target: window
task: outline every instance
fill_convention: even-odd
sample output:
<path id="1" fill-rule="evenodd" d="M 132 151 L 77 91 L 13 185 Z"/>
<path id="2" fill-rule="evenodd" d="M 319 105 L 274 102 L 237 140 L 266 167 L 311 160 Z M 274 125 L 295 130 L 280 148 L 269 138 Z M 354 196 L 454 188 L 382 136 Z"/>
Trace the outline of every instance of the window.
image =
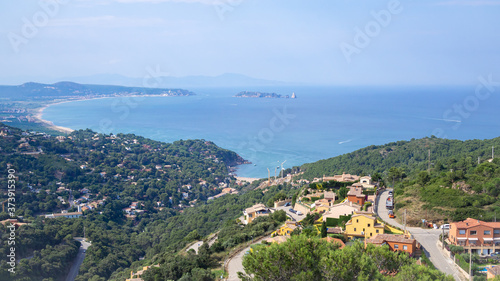
<path id="1" fill-rule="evenodd" d="M 397 244 L 395 244 L 394 247 L 394 249 L 399 249 L 399 245 Z"/>
<path id="2" fill-rule="evenodd" d="M 372 232 L 371 234 L 370 232 L 370 237 L 373 236 Z"/>
<path id="3" fill-rule="evenodd" d="M 489 230 L 485 230 L 484 233 L 484 235 L 491 235 L 491 231 Z"/>
<path id="4" fill-rule="evenodd" d="M 462 229 L 460 231 L 459 229 L 459 234 L 463 235 L 466 234 L 466 231 Z"/>
<path id="5" fill-rule="evenodd" d="M 354 232 L 356 232 L 356 228 L 354 228 Z"/>
<path id="6" fill-rule="evenodd" d="M 379 233 L 379 230 L 377 228 L 376 233 Z"/>
<path id="7" fill-rule="evenodd" d="M 500 229 L 495 229 L 494 232 L 494 234 L 500 234 Z"/>
<path id="8" fill-rule="evenodd" d="M 477 235 L 477 231 L 475 231 L 471 230 L 470 233 L 470 235 Z"/>
<path id="9" fill-rule="evenodd" d="M 356 222 L 358 223 L 359 221 L 357 218 Z"/>
<path id="10" fill-rule="evenodd" d="M 368 223 L 368 227 L 372 226 L 370 225 L 372 224 Z"/>
<path id="11" fill-rule="evenodd" d="M 403 245 L 403 250 L 407 250 L 407 245 Z"/>

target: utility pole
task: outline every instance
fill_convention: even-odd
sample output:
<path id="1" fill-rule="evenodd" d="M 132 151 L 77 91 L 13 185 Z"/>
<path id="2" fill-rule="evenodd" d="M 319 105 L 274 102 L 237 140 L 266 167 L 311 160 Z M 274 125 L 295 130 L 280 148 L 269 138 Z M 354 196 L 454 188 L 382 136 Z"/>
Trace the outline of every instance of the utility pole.
<path id="1" fill-rule="evenodd" d="M 478 157 L 478 166 L 480 163 L 480 157 Z"/>
<path id="2" fill-rule="evenodd" d="M 430 173 L 431 159 L 431 151 L 429 148 L 428 153 L 428 170 Z"/>
<path id="3" fill-rule="evenodd" d="M 444 227 L 442 227 L 442 249 L 444 249 Z"/>
<path id="4" fill-rule="evenodd" d="M 470 279 L 468 280 L 472 281 L 473 280 L 472 273 L 472 259 L 471 261 L 472 253 L 470 246 L 469 249 L 470 256 L 469 263 L 469 273 Z"/>
<path id="5" fill-rule="evenodd" d="M 270 178 L 270 169 L 268 168 L 267 167 L 268 171 L 268 185 L 269 187 L 271 183 Z"/>
<path id="6" fill-rule="evenodd" d="M 494 146 L 492 146 L 492 159 L 494 159 Z"/>

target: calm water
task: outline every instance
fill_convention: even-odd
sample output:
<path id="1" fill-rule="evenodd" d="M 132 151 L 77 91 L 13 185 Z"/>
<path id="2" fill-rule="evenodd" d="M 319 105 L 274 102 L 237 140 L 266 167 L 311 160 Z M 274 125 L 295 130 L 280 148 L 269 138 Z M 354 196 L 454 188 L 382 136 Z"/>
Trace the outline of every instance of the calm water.
<path id="1" fill-rule="evenodd" d="M 198 95 L 191 97 L 147 97 L 111 98 L 64 103 L 51 106 L 44 111 L 43 118 L 52 121 L 57 125 L 78 129 L 88 128 L 102 133 L 131 133 L 162 141 L 171 142 L 181 139 L 202 139 L 214 141 L 219 146 L 235 151 L 256 165 L 241 165 L 238 171 L 238 176 L 267 177 L 267 167 L 273 175 L 275 168 L 286 159 L 285 168 L 350 152 L 366 146 L 433 135 L 456 139 L 482 139 L 500 136 L 498 103 L 500 99 L 494 92 L 486 99 L 481 100 L 474 96 L 474 87 L 466 87 L 415 87 L 371 88 L 313 87 L 241 89 L 237 88 L 205 89 L 190 89 Z M 296 92 L 298 99 L 267 99 L 235 98 L 231 96 L 242 90 L 255 90 L 274 92 L 284 95 Z"/>

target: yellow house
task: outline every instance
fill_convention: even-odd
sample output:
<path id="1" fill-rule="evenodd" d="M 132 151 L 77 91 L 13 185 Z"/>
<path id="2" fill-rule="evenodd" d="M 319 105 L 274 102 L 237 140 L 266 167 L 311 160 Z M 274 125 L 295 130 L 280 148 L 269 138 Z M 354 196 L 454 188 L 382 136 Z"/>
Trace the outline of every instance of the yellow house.
<path id="1" fill-rule="evenodd" d="M 351 219 L 346 223 L 345 230 L 346 235 L 351 239 L 355 237 L 362 238 L 370 238 L 375 236 L 378 234 L 384 234 L 384 224 L 377 222 L 376 216 L 371 213 L 365 212 L 355 212 Z"/>
<path id="2" fill-rule="evenodd" d="M 276 233 L 280 236 L 290 236 L 290 235 L 298 226 L 297 222 L 290 221 L 286 221 L 285 224 L 278 229 Z"/>
<path id="3" fill-rule="evenodd" d="M 250 223 L 256 218 L 260 216 L 266 216 L 270 214 L 271 212 L 264 204 L 260 203 L 253 206 L 244 210 L 243 215 L 244 213 L 244 222 L 243 222 L 245 225 Z"/>

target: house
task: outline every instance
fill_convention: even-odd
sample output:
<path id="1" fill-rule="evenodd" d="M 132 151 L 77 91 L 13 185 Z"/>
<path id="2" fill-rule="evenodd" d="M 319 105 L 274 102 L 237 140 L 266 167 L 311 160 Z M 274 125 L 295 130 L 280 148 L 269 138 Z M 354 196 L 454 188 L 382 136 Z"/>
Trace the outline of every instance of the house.
<path id="1" fill-rule="evenodd" d="M 312 208 L 314 208 L 314 213 L 323 213 L 329 211 L 330 207 L 328 201 L 324 199 L 319 199 L 321 200 L 317 200 L 313 205 Z"/>
<path id="2" fill-rule="evenodd" d="M 356 238 L 354 237 L 363 238 L 367 238 L 375 236 L 378 234 L 384 234 L 384 229 L 385 225 L 383 223 L 379 223 L 375 215 L 371 213 L 363 212 L 356 212 L 351 218 L 345 225 L 345 231 L 346 235 L 350 238 Z"/>
<path id="3" fill-rule="evenodd" d="M 349 192 L 347 193 L 347 197 L 349 202 L 355 203 L 361 206 L 363 206 L 365 202 L 366 198 L 366 195 L 363 194 L 363 188 L 351 186 Z"/>
<path id="4" fill-rule="evenodd" d="M 161 265 L 159 264 L 155 265 L 149 266 L 144 266 L 142 269 L 135 273 L 132 271 L 129 279 L 126 279 L 126 281 L 137 281 L 144 280 L 139 276 L 142 276 L 144 273 L 146 271 L 152 267 L 158 267 Z"/>
<path id="5" fill-rule="evenodd" d="M 372 181 L 372 180 L 371 176 L 365 176 L 360 178 L 360 182 L 359 182 L 363 187 L 364 188 L 374 188 L 375 186 Z"/>
<path id="6" fill-rule="evenodd" d="M 260 203 L 249 208 L 245 209 L 243 213 L 244 215 L 244 224 L 248 224 L 250 223 L 256 218 L 260 216 L 266 216 L 270 214 L 271 212 L 264 204 Z"/>
<path id="7" fill-rule="evenodd" d="M 290 237 L 291 236 L 276 236 L 274 237 L 269 238 L 265 241 L 268 243 L 277 243 L 279 244 L 287 241 Z"/>
<path id="8" fill-rule="evenodd" d="M 408 253 L 413 256 L 417 248 L 416 240 L 405 235 L 389 234 L 379 234 L 372 238 L 365 239 L 365 248 L 369 244 L 373 244 L 379 246 L 388 244 L 391 251 L 403 251 Z"/>
<path id="9" fill-rule="evenodd" d="M 487 268 L 487 279 L 493 279 L 497 276 L 500 276 L 500 266 L 495 266 Z"/>
<path id="10" fill-rule="evenodd" d="M 343 249 L 345 247 L 345 243 L 340 239 L 331 237 L 324 237 L 326 238 L 321 238 L 327 241 L 328 242 L 336 244 L 339 244 L 339 249 Z"/>
<path id="11" fill-rule="evenodd" d="M 460 222 L 450 223 L 449 240 L 451 244 L 464 247 L 466 251 L 470 250 L 473 253 L 488 255 L 500 249 L 500 222 L 486 222 L 470 218 Z"/>
<path id="12" fill-rule="evenodd" d="M 346 182 L 354 182 L 358 181 L 360 177 L 356 175 L 353 175 L 344 173 L 341 175 L 335 175 L 332 177 L 327 177 L 323 176 L 323 182 L 331 181 Z"/>
<path id="13" fill-rule="evenodd" d="M 324 193 L 324 199 L 328 201 L 331 204 L 329 205 L 333 204 L 336 198 L 336 194 L 333 192 L 328 192 L 328 191 Z"/>
<path id="14" fill-rule="evenodd" d="M 297 222 L 290 221 L 286 221 L 284 225 L 279 228 L 276 233 L 280 236 L 290 236 L 293 231 L 299 227 Z"/>
<path id="15" fill-rule="evenodd" d="M 82 216 L 82 212 L 67 212 L 63 213 L 49 214 L 45 215 L 45 218 L 58 218 L 62 217 L 71 218 L 77 218 Z"/>
<path id="16" fill-rule="evenodd" d="M 348 201 L 347 201 L 343 203 L 336 204 L 330 207 L 330 210 L 328 211 L 323 214 L 323 219 L 325 222 L 327 218 L 340 218 L 340 216 L 345 216 L 354 214 L 356 212 L 360 211 L 361 207 L 361 206 L 358 205 Z"/>

